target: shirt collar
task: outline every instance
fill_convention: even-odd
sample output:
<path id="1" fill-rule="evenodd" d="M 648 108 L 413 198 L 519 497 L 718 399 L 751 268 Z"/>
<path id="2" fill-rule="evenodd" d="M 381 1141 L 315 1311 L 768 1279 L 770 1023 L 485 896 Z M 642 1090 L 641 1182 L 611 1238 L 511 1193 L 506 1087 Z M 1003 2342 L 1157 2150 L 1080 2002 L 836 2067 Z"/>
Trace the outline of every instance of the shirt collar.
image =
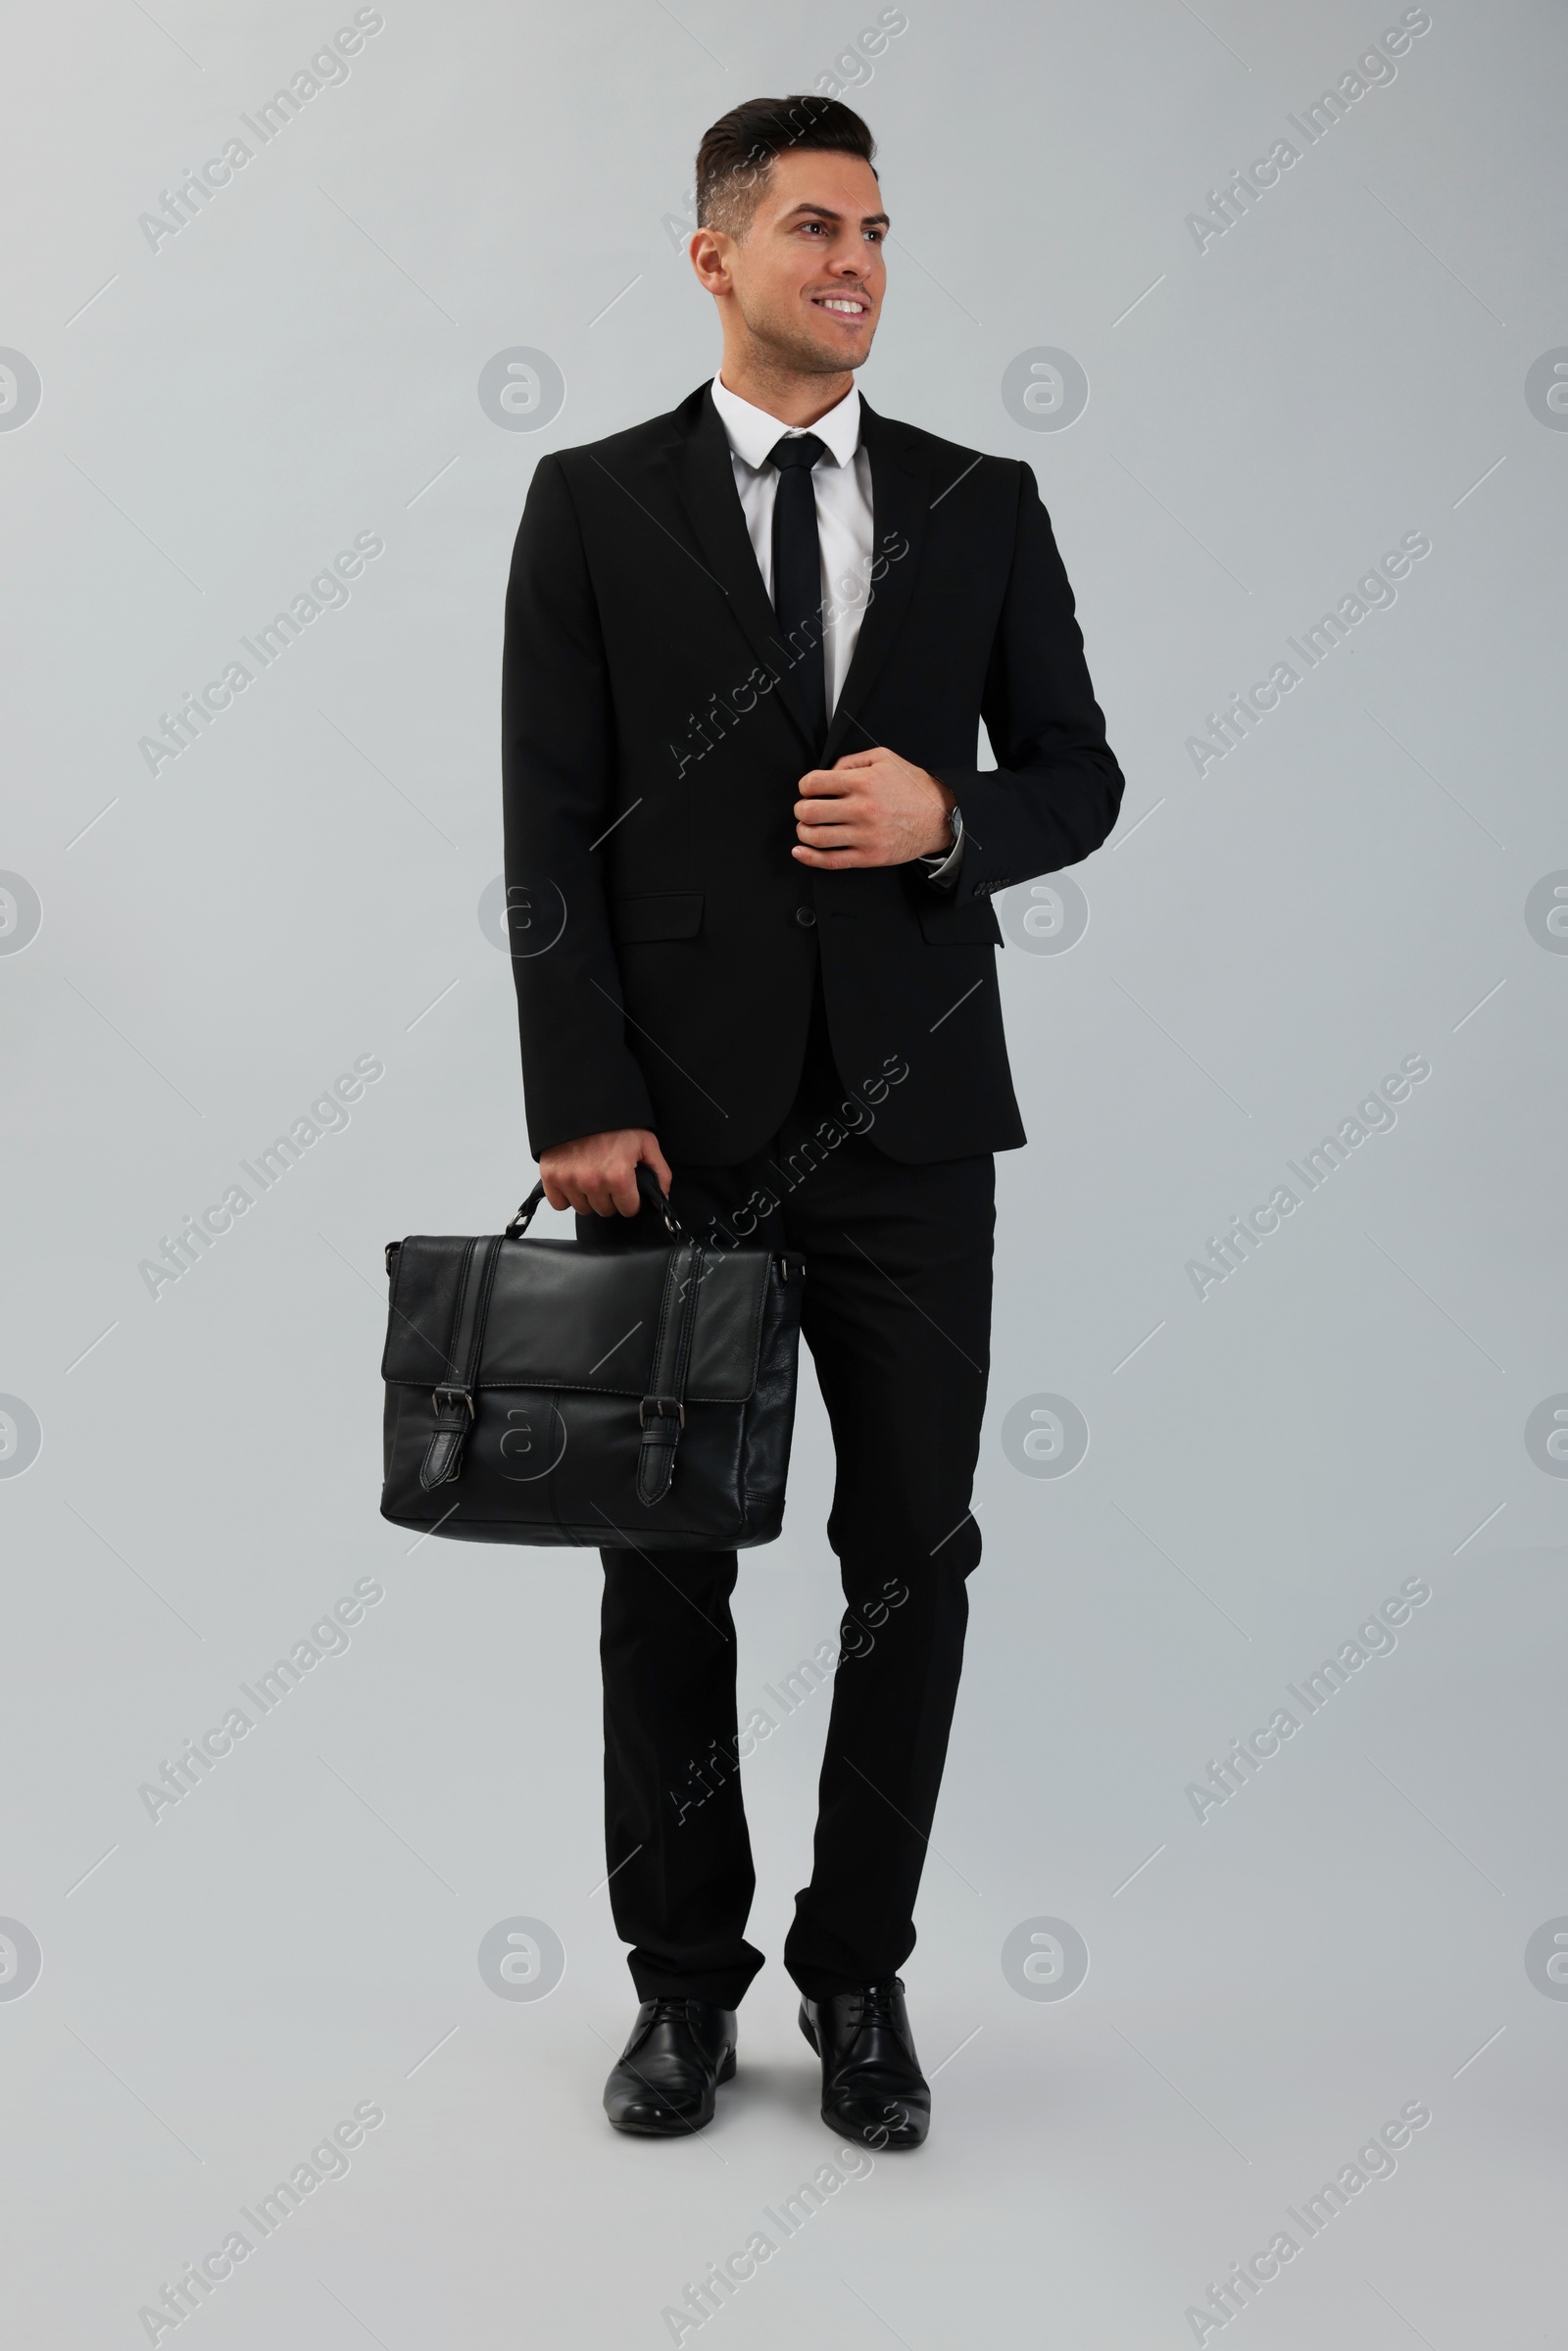
<path id="1" fill-rule="evenodd" d="M 792 427 L 734 393 L 714 374 L 711 394 L 732 450 L 756 471 L 768 463 L 770 452 L 781 436 L 808 429 L 819 438 L 836 465 L 843 466 L 851 462 L 860 441 L 860 397 L 855 384 L 835 407 L 808 428 Z"/>

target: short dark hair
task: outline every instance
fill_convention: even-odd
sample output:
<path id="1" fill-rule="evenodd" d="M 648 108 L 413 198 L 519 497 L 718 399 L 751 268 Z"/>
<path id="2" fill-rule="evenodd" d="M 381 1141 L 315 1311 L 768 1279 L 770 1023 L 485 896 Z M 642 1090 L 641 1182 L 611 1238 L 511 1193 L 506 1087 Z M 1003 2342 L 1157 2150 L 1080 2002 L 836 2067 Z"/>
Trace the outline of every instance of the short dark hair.
<path id="1" fill-rule="evenodd" d="M 776 156 L 787 150 L 844 153 L 859 158 L 874 169 L 875 141 L 863 119 L 840 102 L 816 94 L 759 99 L 744 102 L 719 119 L 704 135 L 698 151 L 696 172 L 698 225 L 717 227 L 739 238 L 746 236 Z"/>

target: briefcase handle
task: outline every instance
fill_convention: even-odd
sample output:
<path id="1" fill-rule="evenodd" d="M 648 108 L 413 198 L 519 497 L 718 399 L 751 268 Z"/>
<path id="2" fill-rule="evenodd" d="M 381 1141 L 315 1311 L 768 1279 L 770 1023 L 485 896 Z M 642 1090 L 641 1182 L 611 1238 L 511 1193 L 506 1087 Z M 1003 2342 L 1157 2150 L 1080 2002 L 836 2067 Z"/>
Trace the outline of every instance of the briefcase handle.
<path id="1" fill-rule="evenodd" d="M 674 1214 L 652 1170 L 646 1163 L 639 1162 L 635 1171 L 638 1188 L 645 1201 L 654 1207 L 661 1217 L 667 1233 L 675 1240 L 686 1240 L 690 1238 Z M 516 1240 L 524 1235 L 545 1196 L 545 1187 L 540 1181 L 519 1207 L 514 1216 L 504 1229 L 504 1239 Z"/>

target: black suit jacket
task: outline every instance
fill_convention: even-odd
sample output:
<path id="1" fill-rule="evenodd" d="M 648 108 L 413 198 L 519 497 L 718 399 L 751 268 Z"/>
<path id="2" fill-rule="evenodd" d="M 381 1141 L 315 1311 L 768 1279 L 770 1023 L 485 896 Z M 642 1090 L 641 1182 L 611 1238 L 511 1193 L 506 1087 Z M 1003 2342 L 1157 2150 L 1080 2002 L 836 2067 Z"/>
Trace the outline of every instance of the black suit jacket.
<path id="1" fill-rule="evenodd" d="M 731 1165 L 765 1143 L 792 1102 L 803 1061 L 818 955 L 834 1056 L 846 1084 L 876 1103 L 872 1138 L 893 1159 L 917 1163 L 1009 1149 L 1025 1142 L 1007 1064 L 995 964 L 1000 932 L 990 893 L 1086 857 L 1112 829 L 1124 785 L 1087 671 L 1071 592 L 1029 465 L 974 453 L 861 407 L 873 490 L 877 558 L 855 656 L 824 744 L 810 742 L 783 642 L 749 539 L 722 424 L 706 384 L 667 416 L 538 463 L 515 543 L 507 601 L 503 697 L 506 874 L 531 1150 L 616 1127 L 651 1127 L 670 1160 Z M 815 873 L 791 858 L 799 780 L 808 769 L 875 744 L 888 746 L 952 787 L 966 830 L 956 889 L 937 889 L 923 865 Z M 975 766 L 982 717 L 999 766 Z"/>

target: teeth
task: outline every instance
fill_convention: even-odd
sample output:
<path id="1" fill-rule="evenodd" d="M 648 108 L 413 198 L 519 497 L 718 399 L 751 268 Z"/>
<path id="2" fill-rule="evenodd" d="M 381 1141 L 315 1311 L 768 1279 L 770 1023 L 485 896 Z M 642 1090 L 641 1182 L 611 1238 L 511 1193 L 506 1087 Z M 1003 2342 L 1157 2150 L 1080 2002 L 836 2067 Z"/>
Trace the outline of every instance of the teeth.
<path id="1" fill-rule="evenodd" d="M 854 316 L 860 316 L 866 306 L 855 302 L 825 298 L 820 306 Z"/>

